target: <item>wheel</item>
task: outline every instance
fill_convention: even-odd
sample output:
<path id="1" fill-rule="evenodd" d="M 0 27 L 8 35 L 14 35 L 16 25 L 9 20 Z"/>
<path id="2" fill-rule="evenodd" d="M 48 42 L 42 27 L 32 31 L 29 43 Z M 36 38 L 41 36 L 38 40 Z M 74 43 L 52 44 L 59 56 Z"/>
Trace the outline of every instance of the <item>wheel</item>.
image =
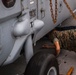
<path id="1" fill-rule="evenodd" d="M 54 55 L 53 55 L 48 52 L 47 54 L 44 50 L 44 52 L 39 52 L 34 55 L 31 59 L 27 65 L 24 75 L 59 75 L 59 71 L 58 64 L 57 60 Z"/>

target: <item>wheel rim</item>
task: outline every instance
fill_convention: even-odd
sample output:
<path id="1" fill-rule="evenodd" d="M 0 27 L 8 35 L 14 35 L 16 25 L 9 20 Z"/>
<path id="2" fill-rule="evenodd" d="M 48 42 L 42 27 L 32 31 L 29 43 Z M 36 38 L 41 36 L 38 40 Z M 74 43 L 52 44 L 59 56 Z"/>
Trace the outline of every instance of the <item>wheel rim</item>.
<path id="1" fill-rule="evenodd" d="M 55 67 L 51 67 L 47 73 L 47 75 L 57 75 L 57 72 Z"/>

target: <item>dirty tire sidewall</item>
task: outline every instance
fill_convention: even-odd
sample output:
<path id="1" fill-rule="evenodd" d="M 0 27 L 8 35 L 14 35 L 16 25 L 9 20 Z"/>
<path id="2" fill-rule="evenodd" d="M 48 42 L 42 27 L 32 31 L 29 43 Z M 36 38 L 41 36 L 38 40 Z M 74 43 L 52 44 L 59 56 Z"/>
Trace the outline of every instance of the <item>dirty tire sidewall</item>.
<path id="1" fill-rule="evenodd" d="M 47 75 L 48 72 L 51 67 L 55 67 L 57 74 L 58 75 L 59 75 L 59 71 L 57 59 L 56 60 L 55 56 L 49 53 L 43 52 L 39 52 L 35 54 L 31 59 L 27 65 L 24 75 L 31 75 L 29 74 L 34 75 Z"/>
<path id="2" fill-rule="evenodd" d="M 46 58 L 46 59 L 42 66 L 40 73 L 40 75 L 47 75 L 48 72 L 51 67 L 54 67 L 56 70 L 57 75 L 59 75 L 58 63 L 56 58 L 51 54 Z"/>

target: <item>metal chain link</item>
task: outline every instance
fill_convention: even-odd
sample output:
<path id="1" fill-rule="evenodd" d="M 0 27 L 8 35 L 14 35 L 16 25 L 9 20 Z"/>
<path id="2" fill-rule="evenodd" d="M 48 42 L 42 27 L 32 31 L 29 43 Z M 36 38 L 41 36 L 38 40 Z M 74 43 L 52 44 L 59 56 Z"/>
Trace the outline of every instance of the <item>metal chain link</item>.
<path id="1" fill-rule="evenodd" d="M 57 10 L 58 12 L 57 4 L 57 0 L 55 0 L 55 14 L 54 16 L 52 4 L 52 0 L 50 0 L 50 7 L 51 15 L 54 25 L 57 21 L 57 15 L 58 17 Z"/>
<path id="2" fill-rule="evenodd" d="M 63 1 L 71 14 L 72 15 L 75 20 L 76 18 L 76 16 L 73 12 L 66 0 L 63 0 Z"/>

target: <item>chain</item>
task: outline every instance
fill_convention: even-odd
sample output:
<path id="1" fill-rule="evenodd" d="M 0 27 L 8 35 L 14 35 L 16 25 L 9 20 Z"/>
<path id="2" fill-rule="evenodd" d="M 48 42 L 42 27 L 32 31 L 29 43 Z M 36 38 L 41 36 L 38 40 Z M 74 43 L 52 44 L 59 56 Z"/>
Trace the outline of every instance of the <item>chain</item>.
<path id="1" fill-rule="evenodd" d="M 73 12 L 69 5 L 66 1 L 67 0 L 63 0 L 66 6 L 73 17 L 75 20 L 76 18 L 76 16 Z"/>
<path id="2" fill-rule="evenodd" d="M 57 6 L 57 0 L 55 0 L 55 16 L 53 13 L 52 1 L 53 0 L 50 0 L 50 6 L 51 10 L 50 8 L 51 14 L 51 15 L 54 25 L 57 21 L 57 9 L 58 11 Z"/>

